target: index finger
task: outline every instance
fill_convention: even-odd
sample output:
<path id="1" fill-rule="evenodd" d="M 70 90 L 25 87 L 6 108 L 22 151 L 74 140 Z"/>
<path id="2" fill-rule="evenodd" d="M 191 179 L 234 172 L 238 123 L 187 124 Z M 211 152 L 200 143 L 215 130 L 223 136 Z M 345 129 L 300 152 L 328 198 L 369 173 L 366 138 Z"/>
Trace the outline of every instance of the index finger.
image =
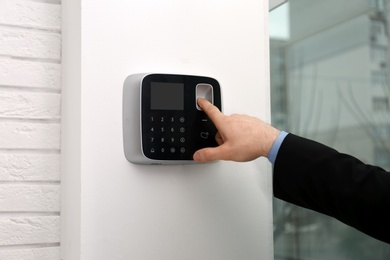
<path id="1" fill-rule="evenodd" d="M 198 101 L 198 104 L 202 109 L 218 128 L 218 125 L 222 123 L 222 120 L 224 116 L 218 108 L 212 104 L 207 100 L 203 98 L 198 98 L 197 103 Z"/>

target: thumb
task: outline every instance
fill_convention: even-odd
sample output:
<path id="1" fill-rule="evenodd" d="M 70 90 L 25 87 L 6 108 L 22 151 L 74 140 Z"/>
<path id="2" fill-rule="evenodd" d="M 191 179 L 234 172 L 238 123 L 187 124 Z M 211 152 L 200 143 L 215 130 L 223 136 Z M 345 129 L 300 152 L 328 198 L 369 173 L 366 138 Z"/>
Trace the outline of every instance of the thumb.
<path id="1" fill-rule="evenodd" d="M 193 156 L 193 159 L 197 162 L 209 162 L 213 161 L 220 160 L 222 159 L 221 154 L 221 147 L 219 146 L 220 147 L 211 148 L 207 148 L 201 149 L 195 152 Z"/>

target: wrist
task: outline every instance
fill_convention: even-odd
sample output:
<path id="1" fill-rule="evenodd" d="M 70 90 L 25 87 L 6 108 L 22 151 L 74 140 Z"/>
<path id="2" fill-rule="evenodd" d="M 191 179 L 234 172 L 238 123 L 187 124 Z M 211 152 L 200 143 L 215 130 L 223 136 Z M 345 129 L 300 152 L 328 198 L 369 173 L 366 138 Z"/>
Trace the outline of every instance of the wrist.
<path id="1" fill-rule="evenodd" d="M 269 154 L 276 140 L 281 132 L 281 131 L 277 129 L 270 125 L 267 126 L 267 131 L 265 131 L 263 139 L 265 141 L 264 144 L 261 154 L 261 156 L 268 157 Z"/>

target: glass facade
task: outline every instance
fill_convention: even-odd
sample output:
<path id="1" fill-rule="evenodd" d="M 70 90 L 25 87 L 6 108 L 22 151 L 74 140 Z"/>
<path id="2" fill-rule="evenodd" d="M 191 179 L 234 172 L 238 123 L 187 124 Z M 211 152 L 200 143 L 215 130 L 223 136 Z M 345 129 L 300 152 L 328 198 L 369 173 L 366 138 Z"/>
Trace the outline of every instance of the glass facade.
<path id="1" fill-rule="evenodd" d="M 272 11 L 270 15 L 270 23 L 279 23 L 270 25 L 271 98 L 272 124 L 280 129 L 321 142 L 338 150 L 352 155 L 367 163 L 377 165 L 390 171 L 390 87 L 389 83 L 390 67 L 390 0 L 290 0 L 288 3 Z M 274 240 L 276 260 L 307 259 L 352 259 L 357 260 L 390 259 L 390 246 L 372 238 L 327 216 L 275 199 L 274 204 Z M 281 35 L 277 30 L 284 31 L 289 31 Z"/>

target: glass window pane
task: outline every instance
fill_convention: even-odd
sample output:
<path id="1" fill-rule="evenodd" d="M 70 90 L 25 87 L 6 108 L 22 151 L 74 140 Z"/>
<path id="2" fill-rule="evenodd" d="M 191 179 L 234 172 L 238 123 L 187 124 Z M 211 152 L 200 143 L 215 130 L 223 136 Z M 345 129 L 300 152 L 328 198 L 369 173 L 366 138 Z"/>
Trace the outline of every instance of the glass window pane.
<path id="1" fill-rule="evenodd" d="M 270 37 L 271 99 L 272 124 L 280 129 L 313 139 L 346 153 L 351 154 L 365 162 L 390 170 L 390 87 L 389 83 L 390 13 L 390 0 L 292 0 L 270 13 Z M 275 259 L 357 259 L 361 260 L 382 259 L 390 259 L 390 246 L 365 235 L 327 216 L 274 199 L 274 231 Z"/>

